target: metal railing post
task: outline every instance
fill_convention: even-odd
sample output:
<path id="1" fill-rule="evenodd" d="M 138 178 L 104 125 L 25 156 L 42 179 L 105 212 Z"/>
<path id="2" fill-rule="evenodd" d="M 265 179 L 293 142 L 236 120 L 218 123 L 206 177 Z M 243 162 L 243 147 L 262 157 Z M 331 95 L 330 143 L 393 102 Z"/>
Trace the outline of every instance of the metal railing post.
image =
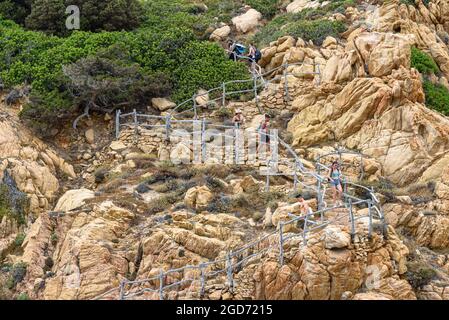
<path id="1" fill-rule="evenodd" d="M 202 262 L 199 266 L 200 270 L 200 274 L 201 278 L 200 281 L 201 281 L 200 298 L 203 298 L 205 293 L 205 278 L 204 269 L 204 265 Z"/>
<path id="2" fill-rule="evenodd" d="M 122 280 L 120 283 L 119 299 L 120 300 L 124 300 L 124 292 L 125 280 Z"/>
<path id="3" fill-rule="evenodd" d="M 192 98 L 193 100 L 194 116 L 195 121 L 197 118 L 197 107 L 196 98 L 196 94 L 194 94 Z"/>
<path id="4" fill-rule="evenodd" d="M 201 136 L 201 142 L 202 158 L 204 164 L 206 161 L 206 124 L 206 120 L 204 116 L 202 119 Z"/>
<path id="5" fill-rule="evenodd" d="M 305 246 L 307 246 L 307 231 L 308 233 L 307 227 L 309 214 L 307 212 L 304 220 L 303 235 L 303 241 Z"/>
<path id="6" fill-rule="evenodd" d="M 164 300 L 163 290 L 164 288 L 164 273 L 165 272 L 161 271 L 159 277 L 160 284 L 159 285 L 159 294 L 160 300 Z"/>
<path id="7" fill-rule="evenodd" d="M 227 256 L 227 278 L 229 289 L 232 294 L 233 291 L 234 284 L 233 281 L 233 276 L 232 257 L 232 252 L 229 252 Z"/>
<path id="8" fill-rule="evenodd" d="M 257 85 L 257 77 L 254 72 L 253 76 L 254 92 L 255 98 L 255 102 L 257 109 L 258 107 L 258 109 L 260 113 L 259 102 L 258 92 Z"/>
<path id="9" fill-rule="evenodd" d="M 284 72 L 284 79 L 285 77 L 284 83 L 285 99 L 286 103 L 289 103 L 290 99 L 289 92 L 288 83 L 288 79 L 287 75 L 288 77 L 287 69 L 285 69 Z"/>
<path id="10" fill-rule="evenodd" d="M 170 137 L 171 119 L 171 116 L 172 115 L 168 114 L 165 119 L 166 138 L 167 141 L 169 141 Z"/>
<path id="11" fill-rule="evenodd" d="M 298 167 L 298 162 L 295 158 L 294 176 L 294 191 L 296 192 L 297 189 L 298 179 L 297 171 Z"/>
<path id="12" fill-rule="evenodd" d="M 239 163 L 239 153 L 238 146 L 239 130 L 238 125 L 236 122 L 234 125 L 234 160 L 236 165 L 240 164 Z"/>
<path id="13" fill-rule="evenodd" d="M 360 179 L 358 180 L 362 181 L 364 177 L 364 165 L 363 158 L 364 160 L 363 154 L 360 154 L 360 164 L 361 162 L 360 167 L 361 165 L 360 172 L 361 170 L 360 175 Z"/>
<path id="14" fill-rule="evenodd" d="M 116 111 L 115 127 L 116 135 L 116 139 L 118 139 L 120 134 L 120 119 L 121 111 L 120 109 Z"/>
<path id="15" fill-rule="evenodd" d="M 279 227 L 279 252 L 280 250 L 279 258 L 279 262 L 282 267 L 284 263 L 284 259 L 283 242 L 284 242 L 283 235 L 283 229 L 284 223 L 282 222 L 280 222 Z"/>
<path id="16" fill-rule="evenodd" d="M 270 178 L 269 174 L 270 168 L 270 160 L 268 160 L 267 163 L 266 181 L 265 191 L 268 192 L 269 192 L 270 188 Z"/>
<path id="17" fill-rule="evenodd" d="M 348 188 L 346 179 L 347 178 L 343 177 L 343 199 L 345 200 L 343 200 L 346 206 L 348 200 L 347 193 Z"/>
<path id="18" fill-rule="evenodd" d="M 354 241 L 355 235 L 355 223 L 354 219 L 353 210 L 352 199 L 349 199 L 349 215 L 351 227 L 351 240 Z"/>
<path id="19" fill-rule="evenodd" d="M 138 122 L 136 109 L 134 109 L 133 112 L 134 131 L 134 137 L 135 143 L 137 143 L 138 129 Z"/>
<path id="20" fill-rule="evenodd" d="M 370 199 L 368 202 L 368 213 L 369 217 L 368 234 L 368 238 L 371 239 L 372 237 L 372 202 Z"/>
<path id="21" fill-rule="evenodd" d="M 222 100 L 222 106 L 225 107 L 226 101 L 226 84 L 224 81 L 222 84 L 222 93 L 223 91 Z"/>
<path id="22" fill-rule="evenodd" d="M 317 204 L 318 210 L 321 210 L 322 208 L 322 204 L 321 187 L 321 179 L 318 178 L 317 181 L 317 197 L 318 202 Z"/>

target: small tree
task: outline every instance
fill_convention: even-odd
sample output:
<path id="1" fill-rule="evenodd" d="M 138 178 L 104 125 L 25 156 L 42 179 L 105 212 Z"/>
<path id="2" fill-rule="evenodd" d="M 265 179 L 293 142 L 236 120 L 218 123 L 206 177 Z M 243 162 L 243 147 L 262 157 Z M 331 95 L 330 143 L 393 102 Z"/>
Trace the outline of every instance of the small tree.
<path id="1" fill-rule="evenodd" d="M 114 46 L 109 49 L 101 52 L 94 56 L 83 58 L 72 64 L 63 67 L 63 72 L 67 79 L 67 86 L 73 97 L 75 104 L 88 110 L 111 113 L 118 108 L 134 108 L 138 109 L 147 106 L 148 102 L 152 97 L 169 95 L 171 87 L 169 79 L 164 75 L 159 73 L 155 74 L 151 74 L 145 73 L 139 65 L 131 62 L 124 47 Z"/>
<path id="2" fill-rule="evenodd" d="M 29 28 L 55 34 L 66 34 L 70 31 L 65 28 L 65 23 L 67 15 L 65 11 L 69 5 L 73 5 L 78 6 L 80 10 L 81 30 L 97 32 L 103 30 L 110 31 L 131 30 L 139 26 L 142 20 L 142 6 L 138 0 L 110 0 L 106 1 L 90 0 L 33 0 L 31 13 L 26 20 L 26 24 Z"/>
<path id="3" fill-rule="evenodd" d="M 30 14 L 31 10 L 31 0 L 5 0 L 0 2 L 0 16 L 6 19 L 12 20 L 19 24 L 25 24 L 25 18 Z"/>
<path id="4" fill-rule="evenodd" d="M 31 12 L 26 19 L 26 27 L 30 29 L 43 31 L 47 33 L 57 34 L 61 34 L 65 33 L 65 11 L 66 7 L 63 0 L 33 0 L 32 4 L 32 8 Z"/>

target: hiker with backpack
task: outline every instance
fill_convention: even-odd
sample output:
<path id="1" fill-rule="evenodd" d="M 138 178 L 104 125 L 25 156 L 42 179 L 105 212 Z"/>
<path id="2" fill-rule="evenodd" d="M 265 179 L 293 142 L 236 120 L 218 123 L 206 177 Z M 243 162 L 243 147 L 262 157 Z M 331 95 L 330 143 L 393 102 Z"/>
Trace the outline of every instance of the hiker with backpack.
<path id="1" fill-rule="evenodd" d="M 264 118 L 260 124 L 257 130 L 260 136 L 257 152 L 258 153 L 260 148 L 263 144 L 267 145 L 268 150 L 269 152 L 271 151 L 270 144 L 270 136 L 269 132 L 270 120 L 270 116 L 267 114 L 265 114 Z"/>
<path id="2" fill-rule="evenodd" d="M 343 192 L 341 176 L 342 176 L 339 163 L 336 161 L 334 161 L 331 166 L 328 178 L 328 180 L 331 184 L 333 192 L 333 199 L 334 205 L 338 205 L 337 202 L 337 195 L 340 203 L 341 203 L 341 199 Z"/>
<path id="3" fill-rule="evenodd" d="M 262 56 L 261 52 L 252 42 L 249 47 L 249 49 L 248 56 L 250 61 L 253 62 L 258 63 Z"/>

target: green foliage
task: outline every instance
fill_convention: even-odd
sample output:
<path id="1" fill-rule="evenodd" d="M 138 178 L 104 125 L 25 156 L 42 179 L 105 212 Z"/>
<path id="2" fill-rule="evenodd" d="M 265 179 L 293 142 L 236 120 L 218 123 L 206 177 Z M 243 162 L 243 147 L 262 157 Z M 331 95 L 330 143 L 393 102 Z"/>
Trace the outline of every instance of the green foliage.
<path id="1" fill-rule="evenodd" d="M 411 47 L 411 66 L 416 69 L 422 74 L 439 73 L 440 71 L 437 65 L 431 56 L 426 53 L 415 47 Z"/>
<path id="2" fill-rule="evenodd" d="M 50 34 L 66 35 L 71 32 L 66 28 L 65 23 L 68 16 L 65 12 L 68 5 L 75 5 L 79 7 L 81 13 L 80 18 L 80 26 L 81 30 L 97 32 L 103 30 L 109 31 L 128 30 L 132 30 L 139 26 L 142 20 L 142 6 L 138 0 L 111 0 L 107 1 L 85 0 L 33 0 L 31 12 L 26 19 L 26 26 L 33 30 L 40 30 Z"/>
<path id="3" fill-rule="evenodd" d="M 207 39 L 210 34 L 216 26 L 216 22 L 222 22 L 229 23 L 233 17 L 237 15 L 242 5 L 242 0 L 205 0 L 201 1 L 204 5 L 188 0 L 152 0 L 143 2 L 145 14 L 143 25 L 153 30 L 164 31 L 171 29 L 175 26 L 181 28 L 191 29 L 198 39 Z M 272 0 L 256 0 L 253 2 L 275 2 Z"/>
<path id="4" fill-rule="evenodd" d="M 423 86 L 426 98 L 426 105 L 430 108 L 439 112 L 449 117 L 449 90 L 445 87 L 441 85 L 437 84 L 436 85 L 426 79 L 423 83 Z"/>
<path id="5" fill-rule="evenodd" d="M 145 106 L 152 97 L 168 95 L 171 89 L 169 81 L 163 73 L 159 73 L 151 75 L 144 72 L 140 65 L 132 62 L 129 52 L 126 47 L 116 45 L 104 51 L 101 51 L 94 56 L 81 59 L 72 64 L 63 67 L 63 72 L 67 80 L 66 86 L 69 88 L 74 98 L 75 103 L 79 106 L 88 107 L 92 110 L 107 112 L 111 112 L 117 107 L 138 109 Z"/>
<path id="6" fill-rule="evenodd" d="M 50 240 L 53 245 L 56 245 L 58 241 L 58 237 L 56 233 L 57 232 L 52 232 L 51 237 L 50 235 Z"/>
<path id="7" fill-rule="evenodd" d="M 24 262 L 20 262 L 16 264 L 15 264 L 10 271 L 11 274 L 7 284 L 8 289 L 14 289 L 17 285 L 19 283 L 23 280 L 26 274 L 27 266 Z"/>
<path id="8" fill-rule="evenodd" d="M 17 297 L 17 300 L 25 301 L 26 300 L 30 300 L 30 299 L 27 293 L 23 292 L 24 293 L 20 293 Z"/>
<path id="9" fill-rule="evenodd" d="M 432 279 L 436 277 L 436 271 L 426 264 L 421 262 L 416 261 L 412 261 L 407 263 L 407 268 L 408 270 L 405 275 L 408 281 L 415 290 L 419 289 L 425 285 L 427 285 Z"/>
<path id="10" fill-rule="evenodd" d="M 401 0 L 400 2 L 404 4 L 409 5 L 416 6 L 415 1 L 416 0 Z"/>
<path id="11" fill-rule="evenodd" d="M 261 31 L 255 35 L 254 40 L 260 46 L 265 46 L 283 36 L 289 35 L 297 38 L 299 37 L 306 41 L 312 40 L 316 44 L 321 45 L 324 40 L 327 36 L 338 38 L 340 33 L 344 32 L 346 28 L 345 24 L 340 21 L 331 21 L 325 18 L 329 13 L 325 8 L 321 9 L 307 9 L 295 14 L 286 14 L 278 16 L 261 29 Z"/>
<path id="12" fill-rule="evenodd" d="M 25 19 L 31 11 L 31 0 L 4 0 L 0 2 L 0 14 L 3 18 L 12 20 L 18 23 L 23 25 L 25 23 Z"/>
<path id="13" fill-rule="evenodd" d="M 29 203 L 27 196 L 16 189 L 15 185 L 10 186 L 6 184 L 0 182 L 0 220 L 5 216 L 15 220 L 19 224 L 25 224 L 25 219 L 26 211 L 28 207 Z"/>
<path id="14" fill-rule="evenodd" d="M 175 81 L 175 91 L 173 95 L 173 99 L 179 102 L 191 98 L 194 93 L 200 88 L 207 89 L 218 87 L 224 82 L 234 79 L 250 79 L 246 65 L 240 62 L 236 63 L 230 60 L 222 49 L 215 44 L 206 42 L 192 42 L 188 45 L 179 51 L 179 61 L 178 68 L 174 71 Z M 226 87 L 228 92 L 238 90 L 247 89 L 253 85 L 249 82 L 247 83 L 232 84 Z"/>
<path id="15" fill-rule="evenodd" d="M 27 236 L 23 233 L 19 233 L 16 237 L 14 241 L 14 245 L 17 247 L 20 247 L 23 243 L 26 237 Z"/>
<path id="16" fill-rule="evenodd" d="M 31 84 L 32 92 L 29 104 L 25 106 L 21 115 L 26 122 L 40 134 L 50 133 L 55 125 L 65 123 L 74 116 L 74 112 L 90 103 L 99 106 L 93 109 L 107 111 L 118 106 L 124 109 L 145 107 L 152 96 L 163 96 L 170 93 L 170 88 L 174 87 L 172 98 L 178 102 L 188 99 L 201 87 L 207 89 L 218 86 L 224 81 L 235 79 L 250 78 L 245 64 L 231 62 L 218 45 L 196 40 L 193 31 L 172 26 L 166 30 L 158 30 L 145 28 L 135 32 L 108 32 L 94 33 L 78 31 L 65 38 L 49 36 L 39 32 L 27 31 L 12 23 L 0 20 L 1 25 L 7 26 L 0 29 L 0 76 L 7 87 L 11 87 L 25 83 Z M 108 85 L 103 88 L 99 97 L 94 102 L 91 98 L 97 94 L 97 90 L 75 80 L 88 74 L 90 78 L 98 81 L 107 80 Z M 245 84 L 229 86 L 229 90 L 244 88 Z M 64 74 L 63 70 L 64 66 L 73 72 Z"/>
<path id="17" fill-rule="evenodd" d="M 278 2 L 280 1 L 274 0 L 245 0 L 245 3 L 260 12 L 264 17 L 269 19 L 275 16 L 276 12 L 278 9 Z"/>

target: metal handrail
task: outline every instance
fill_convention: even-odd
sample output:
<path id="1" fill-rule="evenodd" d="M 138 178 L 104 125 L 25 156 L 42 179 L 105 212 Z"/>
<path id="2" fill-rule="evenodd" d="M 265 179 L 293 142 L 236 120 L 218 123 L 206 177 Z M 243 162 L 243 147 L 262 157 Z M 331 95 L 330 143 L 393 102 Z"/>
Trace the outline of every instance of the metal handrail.
<path id="1" fill-rule="evenodd" d="M 362 199 L 343 192 L 344 198 L 347 203 L 343 206 L 326 207 L 304 216 L 295 217 L 286 222 L 279 222 L 279 245 L 271 244 L 255 253 L 241 259 L 235 264 L 231 263 L 233 258 L 239 259 L 241 254 L 254 248 L 267 239 L 276 235 L 278 231 L 271 232 L 233 252 L 228 253 L 227 257 L 193 266 L 189 265 L 175 269 L 170 269 L 153 278 L 137 280 L 125 280 L 121 282 L 120 298 L 124 299 L 134 297 L 145 292 L 159 292 L 160 299 L 164 298 L 164 289 L 170 288 L 186 282 L 201 281 L 204 290 L 205 278 L 224 272 L 232 287 L 232 276 L 234 269 L 262 252 L 274 246 L 279 246 L 280 263 L 283 264 L 283 241 L 290 239 L 292 236 L 284 236 L 283 231 L 285 226 L 302 220 L 306 223 L 302 234 L 293 235 L 293 237 L 302 236 L 305 244 L 310 233 L 331 223 L 331 220 L 323 220 L 323 213 L 339 208 L 349 208 L 349 213 L 344 216 L 349 216 L 352 227 L 351 235 L 355 234 L 354 220 L 362 218 L 353 216 L 352 207 L 362 204 L 367 204 L 369 209 L 373 209 L 384 224 L 384 218 L 380 202 L 374 194 L 374 190 L 351 182 L 345 181 L 347 185 L 361 188 L 368 192 L 371 199 Z M 253 74 L 253 80 L 236 80 L 223 83 L 221 87 L 211 89 L 205 93 L 196 95 L 176 106 L 168 116 L 150 116 L 165 122 L 168 134 L 171 123 L 202 123 L 203 129 L 196 133 L 203 133 L 204 127 L 209 123 L 204 119 L 178 120 L 173 117 L 174 111 L 192 101 L 195 106 L 188 111 L 196 111 L 196 98 L 214 91 L 223 89 L 223 96 L 215 100 L 223 99 L 230 92 L 225 92 L 226 84 L 254 81 L 254 86 L 257 99 L 258 79 L 262 80 L 263 87 L 270 81 L 265 81 L 263 77 L 283 68 L 293 65 L 300 65 L 304 63 L 293 63 L 279 66 L 259 76 Z M 318 173 L 306 170 L 300 158 L 289 144 L 278 138 L 279 144 L 284 147 L 294 162 L 295 189 L 298 183 L 317 192 L 319 203 L 324 201 L 324 194 L 320 197 L 321 185 L 325 186 L 327 179 Z M 182 273 L 188 270 L 201 270 L 201 279 L 186 279 L 170 284 L 164 285 L 163 280 L 168 275 L 172 273 Z M 133 286 L 160 280 L 159 289 L 145 288 L 133 293 L 124 293 L 125 286 Z M 121 115 L 120 110 L 116 114 L 116 133 L 118 138 L 121 117 L 133 116 L 135 128 L 139 127 L 137 111 Z M 309 176 L 316 180 L 317 186 L 309 186 L 301 181 L 297 181 L 298 173 L 304 176 Z M 226 267 L 204 275 L 204 269 L 210 266 L 224 263 Z M 321 223 L 309 221 L 310 216 L 319 214 L 322 218 Z M 327 166 L 317 162 L 315 166 L 327 168 Z M 372 212 L 369 210 L 370 226 L 371 231 Z M 102 297 L 118 289 L 113 289 L 101 295 Z M 212 124 L 214 127 L 233 128 L 229 126 L 221 126 Z M 315 226 L 307 229 L 309 223 Z M 283 76 L 289 75 L 285 71 Z M 270 164 L 268 160 L 267 164 L 268 168 Z"/>

